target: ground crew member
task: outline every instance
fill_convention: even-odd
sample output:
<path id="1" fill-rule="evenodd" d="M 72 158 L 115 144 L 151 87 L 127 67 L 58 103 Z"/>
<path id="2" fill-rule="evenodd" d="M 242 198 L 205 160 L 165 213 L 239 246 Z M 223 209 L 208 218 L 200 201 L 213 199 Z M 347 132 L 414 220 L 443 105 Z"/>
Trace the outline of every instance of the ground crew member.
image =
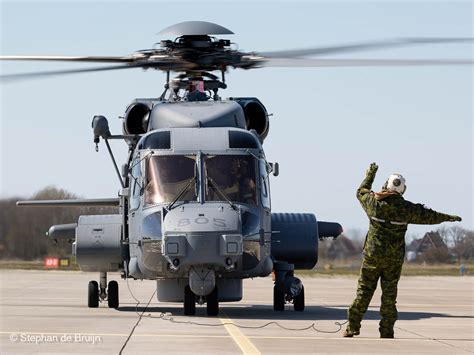
<path id="1" fill-rule="evenodd" d="M 375 163 L 372 163 L 366 173 L 365 178 L 357 191 L 357 197 L 368 216 L 370 223 L 364 246 L 364 257 L 360 272 L 356 297 L 348 311 L 348 324 L 343 336 L 348 337 L 359 335 L 362 318 L 367 310 L 380 277 L 382 293 L 380 312 L 381 318 L 379 329 L 381 338 L 394 338 L 394 324 L 397 319 L 396 299 L 397 295 L 397 284 L 400 277 L 405 251 L 405 235 L 408 224 L 436 224 L 448 221 L 461 221 L 461 217 L 437 212 L 426 207 L 421 204 L 415 204 L 405 200 L 402 196 L 406 189 L 405 180 L 400 174 L 392 174 L 385 183 L 380 192 L 374 193 L 371 189 L 378 167 Z"/>

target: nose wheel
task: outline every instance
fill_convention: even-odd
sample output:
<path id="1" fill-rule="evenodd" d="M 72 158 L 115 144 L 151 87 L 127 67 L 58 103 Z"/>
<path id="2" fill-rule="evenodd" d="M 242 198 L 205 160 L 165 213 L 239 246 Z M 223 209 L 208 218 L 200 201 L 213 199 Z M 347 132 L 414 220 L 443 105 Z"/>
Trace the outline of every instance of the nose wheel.
<path id="1" fill-rule="evenodd" d="M 96 280 L 89 281 L 88 288 L 88 308 L 97 308 L 100 302 L 107 300 L 108 307 L 111 308 L 115 308 L 115 309 L 119 307 L 119 289 L 117 281 L 110 281 L 107 286 L 107 277 L 106 272 L 100 272 L 100 285 Z"/>
<path id="2" fill-rule="evenodd" d="M 190 316 L 194 316 L 196 312 L 196 302 L 198 299 L 189 286 L 184 287 L 184 315 Z M 207 316 L 217 316 L 219 312 L 219 307 L 218 290 L 216 285 L 213 290 L 209 295 L 205 296 L 206 304 Z M 204 303 L 204 297 L 199 297 L 199 304 Z"/>

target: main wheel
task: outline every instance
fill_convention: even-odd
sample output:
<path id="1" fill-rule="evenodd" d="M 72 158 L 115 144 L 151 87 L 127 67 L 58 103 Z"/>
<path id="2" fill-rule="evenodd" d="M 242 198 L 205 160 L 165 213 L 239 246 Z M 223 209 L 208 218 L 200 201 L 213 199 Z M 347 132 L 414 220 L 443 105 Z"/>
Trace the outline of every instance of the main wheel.
<path id="1" fill-rule="evenodd" d="M 97 308 L 99 304 L 99 290 L 98 283 L 95 281 L 89 281 L 88 286 L 88 307 L 91 308 Z"/>
<path id="2" fill-rule="evenodd" d="M 217 286 L 215 286 L 215 287 L 211 293 L 207 296 L 207 315 L 210 316 L 217 316 L 219 312 L 218 291 Z"/>
<path id="3" fill-rule="evenodd" d="M 108 307 L 111 308 L 115 308 L 115 309 L 119 307 L 119 290 L 117 281 L 110 281 L 108 284 L 108 288 L 107 292 L 108 296 Z"/>
<path id="4" fill-rule="evenodd" d="M 192 291 L 188 285 L 184 289 L 184 315 L 195 315 L 196 304 L 196 300 L 195 295 Z"/>
<path id="5" fill-rule="evenodd" d="M 293 301 L 294 310 L 297 311 L 304 311 L 305 305 L 304 287 L 302 284 L 302 288 L 301 291 L 298 296 L 295 297 Z"/>
<path id="6" fill-rule="evenodd" d="M 273 307 L 275 311 L 284 311 L 285 302 L 284 293 L 279 290 L 276 286 L 274 286 L 273 293 Z"/>

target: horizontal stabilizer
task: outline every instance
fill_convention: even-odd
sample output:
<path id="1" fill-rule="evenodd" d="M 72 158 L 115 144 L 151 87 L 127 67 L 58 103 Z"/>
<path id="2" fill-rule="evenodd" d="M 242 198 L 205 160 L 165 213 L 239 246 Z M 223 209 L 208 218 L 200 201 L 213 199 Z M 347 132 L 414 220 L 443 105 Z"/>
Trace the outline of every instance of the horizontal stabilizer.
<path id="1" fill-rule="evenodd" d="M 104 198 L 102 199 L 81 199 L 59 200 L 37 200 L 21 201 L 17 201 L 16 205 L 23 207 L 98 207 L 105 206 L 118 207 L 120 204 L 120 198 Z"/>

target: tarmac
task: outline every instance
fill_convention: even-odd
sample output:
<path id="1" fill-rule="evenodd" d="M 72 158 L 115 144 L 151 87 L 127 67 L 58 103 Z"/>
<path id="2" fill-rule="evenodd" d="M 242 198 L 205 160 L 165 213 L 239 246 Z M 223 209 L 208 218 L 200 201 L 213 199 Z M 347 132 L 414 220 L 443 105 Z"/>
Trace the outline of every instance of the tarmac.
<path id="1" fill-rule="evenodd" d="M 130 292 L 126 280 L 121 280 L 118 274 L 109 274 L 109 280 L 118 279 L 120 290 L 120 308 L 110 310 L 104 303 L 94 310 L 87 307 L 87 282 L 98 278 L 98 274 L 68 271 L 40 271 L 0 270 L 1 291 L 0 296 L 0 354 L 62 353 L 73 354 L 99 353 L 104 354 L 192 354 L 320 354 L 326 353 L 353 354 L 381 353 L 388 354 L 457 354 L 474 353 L 474 277 L 403 277 L 400 282 L 398 302 L 399 318 L 395 330 L 395 339 L 380 339 L 378 331 L 380 289 L 376 292 L 362 325 L 360 337 L 343 338 L 340 323 L 345 322 L 347 308 L 354 298 L 357 281 L 356 277 L 302 277 L 305 286 L 306 308 L 304 312 L 294 312 L 292 305 L 287 305 L 284 312 L 274 312 L 272 306 L 273 285 L 270 278 L 244 280 L 244 299 L 240 302 L 221 304 L 219 317 L 206 317 L 205 306 L 198 306 L 196 317 L 183 316 L 182 305 L 177 303 L 158 303 L 154 294 L 156 282 L 129 280 Z M 139 306 L 133 297 L 140 301 Z"/>

